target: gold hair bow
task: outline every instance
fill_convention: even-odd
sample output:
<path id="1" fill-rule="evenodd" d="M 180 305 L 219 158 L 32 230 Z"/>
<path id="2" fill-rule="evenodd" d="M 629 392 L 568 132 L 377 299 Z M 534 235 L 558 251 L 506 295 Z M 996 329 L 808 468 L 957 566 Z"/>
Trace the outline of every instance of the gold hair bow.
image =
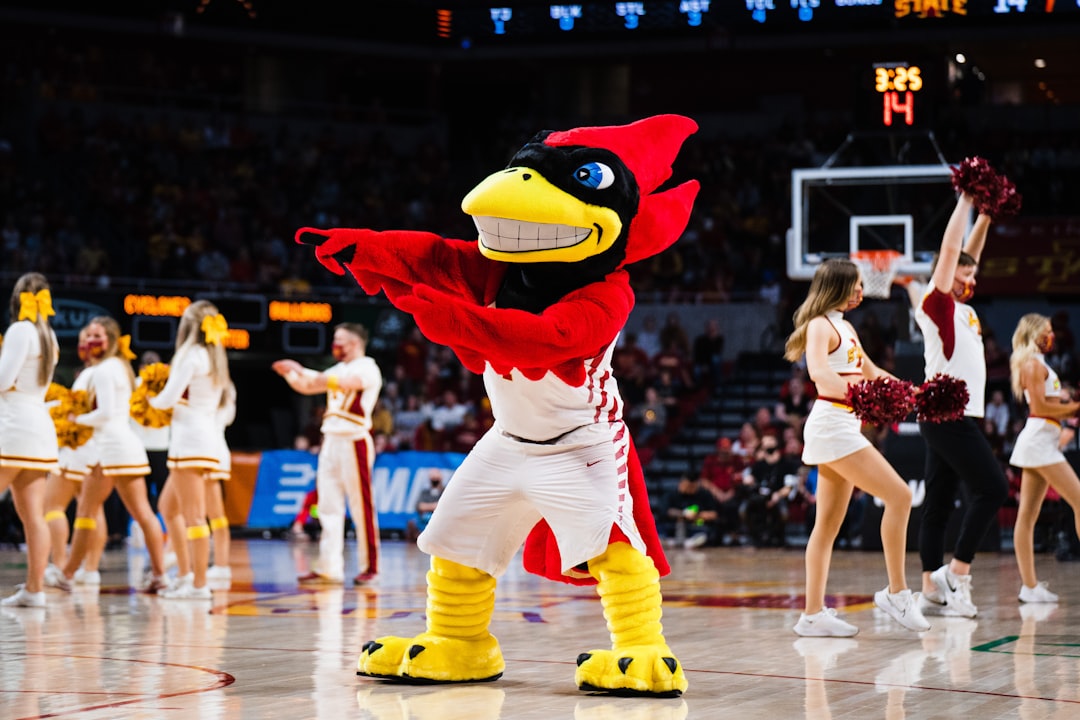
<path id="1" fill-rule="evenodd" d="M 228 336 L 228 326 L 225 318 L 220 313 L 212 316 L 207 316 L 202 320 L 201 327 L 206 339 L 206 343 L 210 345 L 219 345 Z"/>
<path id="2" fill-rule="evenodd" d="M 42 289 L 36 293 L 26 292 L 20 292 L 20 309 L 18 317 L 19 321 L 27 319 L 35 323 L 40 315 L 47 318 L 56 314 L 53 308 L 50 289 Z"/>
<path id="3" fill-rule="evenodd" d="M 137 356 L 130 350 L 131 336 L 129 335 L 121 335 L 118 340 L 118 349 L 121 356 L 126 360 L 134 360 Z"/>

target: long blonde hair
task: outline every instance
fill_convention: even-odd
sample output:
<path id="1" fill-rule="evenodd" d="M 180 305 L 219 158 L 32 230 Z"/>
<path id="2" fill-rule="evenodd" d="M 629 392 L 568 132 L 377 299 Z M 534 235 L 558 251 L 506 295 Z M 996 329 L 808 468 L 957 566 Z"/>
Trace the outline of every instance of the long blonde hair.
<path id="1" fill-rule="evenodd" d="M 794 330 L 786 341 L 784 358 L 792 363 L 798 361 L 806 351 L 807 325 L 814 318 L 820 316 L 833 309 L 843 306 L 853 293 L 860 277 L 858 267 L 847 258 L 830 258 L 821 263 L 815 272 L 806 298 L 794 314 Z"/>
<path id="2" fill-rule="evenodd" d="M 106 332 L 107 342 L 103 359 L 118 357 L 122 362 L 127 371 L 132 390 L 134 388 L 135 376 L 130 360 L 123 357 L 120 349 L 119 342 L 121 331 L 119 324 L 115 319 L 109 316 L 95 316 L 87 325 L 99 324 Z"/>
<path id="3" fill-rule="evenodd" d="M 59 352 L 55 337 L 45 313 L 39 312 L 36 321 L 33 321 L 39 336 L 41 353 L 38 371 L 38 383 L 43 386 L 48 386 L 52 380 L 54 370 L 58 360 Z M 49 284 L 44 275 L 34 272 L 23 274 L 16 282 L 10 300 L 11 319 L 12 323 L 18 321 L 21 307 L 21 294 L 25 292 L 35 294 L 43 290 L 49 290 Z"/>
<path id="4" fill-rule="evenodd" d="M 208 343 L 202 325 L 204 319 L 219 314 L 218 308 L 212 303 L 206 300 L 198 300 L 189 305 L 182 314 L 177 334 L 176 349 L 172 362 L 174 363 L 193 346 L 198 345 L 207 348 L 210 361 L 210 374 L 216 386 L 224 388 L 231 381 L 225 347 L 220 343 Z"/>
<path id="5" fill-rule="evenodd" d="M 1035 342 L 1042 331 L 1050 321 L 1048 317 L 1037 313 L 1030 313 L 1021 317 L 1012 338 L 1012 353 L 1010 357 L 1010 363 L 1011 385 L 1014 396 L 1020 401 L 1024 401 L 1024 389 L 1022 383 L 1022 368 L 1028 360 L 1041 352 Z"/>

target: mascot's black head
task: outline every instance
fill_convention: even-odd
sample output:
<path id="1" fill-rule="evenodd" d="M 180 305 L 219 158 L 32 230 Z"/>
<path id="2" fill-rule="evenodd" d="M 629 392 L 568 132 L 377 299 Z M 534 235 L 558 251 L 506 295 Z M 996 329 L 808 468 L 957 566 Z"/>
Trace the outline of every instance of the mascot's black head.
<path id="1" fill-rule="evenodd" d="M 487 178 L 464 199 L 463 206 L 473 217 L 479 232 L 481 253 L 492 259 L 512 263 L 497 301 L 500 307 L 515 307 L 538 312 L 573 290 L 601 279 L 624 262 L 627 232 L 639 204 L 639 189 L 632 173 L 615 153 L 607 149 L 576 146 L 552 147 L 543 142 L 551 133 L 541 132 L 515 154 L 506 169 Z"/>
<path id="2" fill-rule="evenodd" d="M 657 115 L 622 126 L 590 127 L 540 133 L 515 154 L 507 168 L 486 178 L 463 199 L 462 209 L 473 218 L 479 232 L 479 251 L 490 259 L 511 264 L 496 302 L 502 307 L 514 307 L 539 312 L 571 291 L 600 280 L 616 269 L 659 253 L 676 240 L 686 226 L 699 185 L 693 180 L 660 192 L 659 188 L 671 175 L 671 166 L 686 138 L 697 130 L 697 123 L 681 115 Z"/>

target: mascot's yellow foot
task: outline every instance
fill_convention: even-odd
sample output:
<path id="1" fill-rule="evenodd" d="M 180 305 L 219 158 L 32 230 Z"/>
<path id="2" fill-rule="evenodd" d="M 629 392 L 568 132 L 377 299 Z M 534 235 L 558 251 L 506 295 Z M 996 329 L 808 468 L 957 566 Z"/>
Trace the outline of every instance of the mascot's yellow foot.
<path id="1" fill-rule="evenodd" d="M 623 696 L 679 697 L 687 688 L 688 684 L 681 665 L 666 645 L 639 645 L 622 648 L 618 651 L 606 650 L 596 650 L 578 655 L 575 681 L 579 689 Z"/>
<path id="2" fill-rule="evenodd" d="M 475 640 L 464 640 L 423 633 L 413 638 L 382 637 L 365 644 L 358 662 L 358 675 L 394 680 L 399 682 L 421 684 L 482 682 L 493 681 L 502 676 L 505 665 L 497 639 L 491 635 Z"/>

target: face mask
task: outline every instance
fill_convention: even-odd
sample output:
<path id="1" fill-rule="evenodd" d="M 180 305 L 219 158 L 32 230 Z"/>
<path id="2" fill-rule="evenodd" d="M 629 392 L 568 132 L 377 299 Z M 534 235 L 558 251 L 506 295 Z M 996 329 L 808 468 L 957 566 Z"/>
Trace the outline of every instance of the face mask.
<path id="1" fill-rule="evenodd" d="M 964 281 L 962 290 L 958 293 L 954 292 L 954 296 L 958 302 L 966 302 L 973 298 L 975 292 L 973 283 Z"/>
<path id="2" fill-rule="evenodd" d="M 1036 341 L 1036 346 L 1042 354 L 1047 354 L 1053 350 L 1055 337 L 1054 332 L 1050 332 L 1041 342 Z"/>
<path id="3" fill-rule="evenodd" d="M 340 361 L 344 361 L 346 353 L 345 349 L 343 345 L 336 344 L 332 344 L 331 349 L 332 354 L 335 360 Z"/>
<path id="4" fill-rule="evenodd" d="M 93 340 L 87 342 L 84 347 L 86 348 L 87 357 L 96 359 L 104 356 L 107 348 L 107 344 L 105 341 Z"/>
<path id="5" fill-rule="evenodd" d="M 78 357 L 80 361 L 85 363 L 90 357 L 89 353 L 89 349 L 86 344 L 80 344 L 77 348 Z"/>
<path id="6" fill-rule="evenodd" d="M 858 290 L 856 295 L 850 299 L 844 309 L 844 312 L 848 312 L 860 306 L 864 298 L 863 292 L 862 290 Z"/>

